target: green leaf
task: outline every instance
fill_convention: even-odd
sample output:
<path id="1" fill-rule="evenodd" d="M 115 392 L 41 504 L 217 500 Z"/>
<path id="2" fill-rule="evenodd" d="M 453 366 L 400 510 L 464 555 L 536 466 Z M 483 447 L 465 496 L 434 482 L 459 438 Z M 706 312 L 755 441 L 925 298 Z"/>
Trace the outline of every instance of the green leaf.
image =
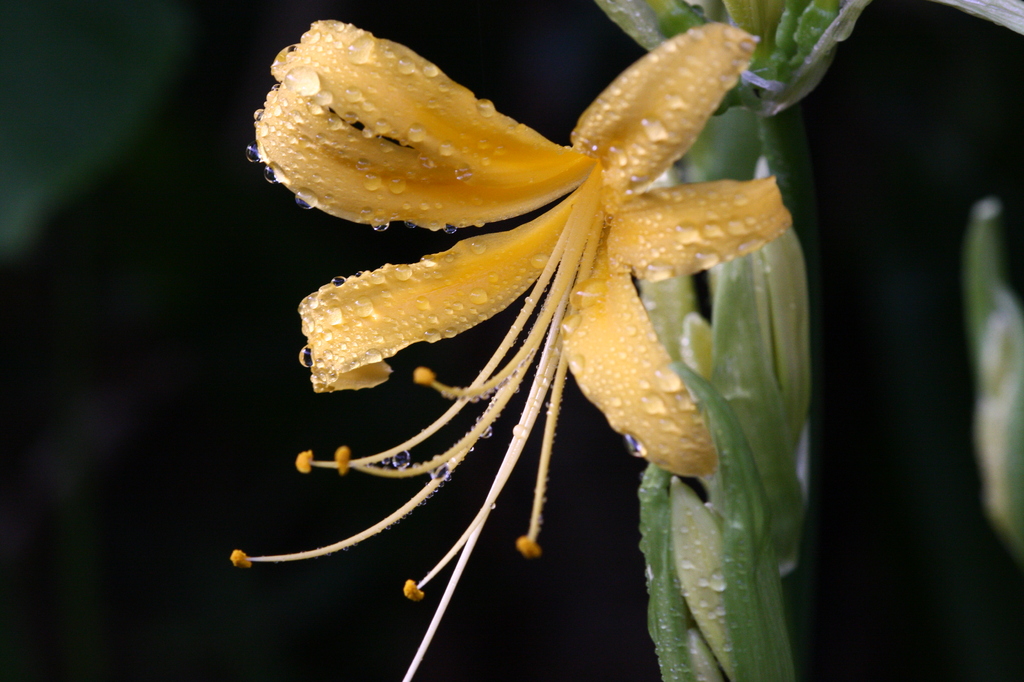
<path id="1" fill-rule="evenodd" d="M 642 535 L 640 546 L 647 563 L 647 582 L 649 595 L 648 628 L 655 645 L 664 682 L 695 682 L 697 678 L 690 661 L 688 631 L 694 623 L 682 595 L 673 557 L 671 507 L 669 493 L 671 474 L 651 463 L 646 470 L 639 490 L 640 506 L 640 528 Z"/>
<path id="2" fill-rule="evenodd" d="M 976 381 L 976 398 L 974 420 L 976 453 L 983 482 L 983 500 L 989 520 L 1024 569 L 1024 315 L 1020 301 L 1008 285 L 1005 254 L 1002 243 L 1000 220 L 1001 208 L 997 199 L 989 198 L 977 203 L 973 208 L 964 249 L 963 281 L 967 335 Z"/>
<path id="3" fill-rule="evenodd" d="M 708 481 L 709 502 L 722 517 L 723 572 L 725 580 L 723 596 L 735 670 L 734 682 L 789 682 L 795 679 L 792 658 L 784 616 L 781 583 L 773 543 L 768 505 L 752 452 L 740 423 L 727 401 L 713 386 L 682 363 L 675 363 L 674 367 L 700 405 L 719 454 L 719 469 Z"/>
<path id="4" fill-rule="evenodd" d="M 712 382 L 725 398 L 744 430 L 763 482 L 772 516 L 772 531 L 781 566 L 788 572 L 796 564 L 805 503 L 797 471 L 796 446 L 799 434 L 790 432 L 791 421 L 775 372 L 770 304 L 765 272 L 757 255 L 753 254 L 716 266 L 712 321 L 714 358 Z"/>
<path id="5" fill-rule="evenodd" d="M 659 28 L 657 16 L 652 8 L 643 0 L 594 0 L 600 9 L 628 35 L 647 50 L 652 50 L 665 40 L 665 36 Z"/>
<path id="6" fill-rule="evenodd" d="M 186 18 L 183 9 L 172 0 L 137 2 L 130 0 L 44 0 L 5 3 L 2 62 L 13 66 L 7 70 L 0 133 L 0 242 L 0 262 L 15 260 L 31 249 L 47 219 L 72 195 L 89 187 L 116 158 L 151 113 L 183 52 Z"/>

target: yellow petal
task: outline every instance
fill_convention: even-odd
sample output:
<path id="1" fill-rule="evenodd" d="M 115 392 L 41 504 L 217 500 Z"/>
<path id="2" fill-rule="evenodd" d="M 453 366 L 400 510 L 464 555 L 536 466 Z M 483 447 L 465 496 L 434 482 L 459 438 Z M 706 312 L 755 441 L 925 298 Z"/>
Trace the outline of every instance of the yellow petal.
<path id="1" fill-rule="evenodd" d="M 260 155 L 279 179 L 303 201 L 341 218 L 378 225 L 394 220 L 408 221 L 434 229 L 490 222 L 518 215 L 543 205 L 570 191 L 585 178 L 594 161 L 549 141 L 535 131 L 495 111 L 494 106 L 448 78 L 437 67 L 405 47 L 341 22 L 316 22 L 293 49 L 281 51 L 271 70 L 282 86 L 270 93 L 256 129 Z"/>
<path id="2" fill-rule="evenodd" d="M 574 294 L 574 303 L 579 309 L 563 322 L 564 344 L 570 367 L 582 391 L 605 415 L 613 429 L 633 439 L 637 446 L 637 453 L 677 475 L 700 476 L 712 474 L 718 463 L 710 437 L 686 388 L 670 367 L 671 359 L 660 344 L 628 273 L 610 273 L 605 258 L 593 277 L 580 284 Z"/>
<path id="3" fill-rule="evenodd" d="M 707 24 L 670 39 L 634 64 L 609 85 L 580 118 L 573 136 L 573 148 L 600 159 L 604 165 L 609 198 L 640 193 L 687 151 L 724 96 L 735 84 L 740 73 L 744 70 L 755 47 L 754 39 L 740 29 L 722 24 Z"/>
<path id="4" fill-rule="evenodd" d="M 652 190 L 626 204 L 616 212 L 608 236 L 607 246 L 612 269 L 631 269 L 636 277 L 653 281 L 694 273 L 755 250 L 782 234 L 791 225 L 791 217 L 784 205 L 774 177 L 744 182 L 728 180 L 690 184 Z"/>
<path id="5" fill-rule="evenodd" d="M 568 200 L 535 220 L 513 230 L 462 240 L 447 252 L 430 255 L 411 265 L 390 265 L 325 285 L 302 301 L 299 310 L 309 345 L 303 363 L 311 366 L 314 391 L 321 392 L 376 385 L 372 383 L 352 384 L 366 380 L 365 370 L 385 364 L 381 361 L 414 342 L 447 339 L 500 312 L 531 285 L 543 270 L 572 209 Z M 379 383 L 387 377 L 379 366 L 368 378 Z"/>

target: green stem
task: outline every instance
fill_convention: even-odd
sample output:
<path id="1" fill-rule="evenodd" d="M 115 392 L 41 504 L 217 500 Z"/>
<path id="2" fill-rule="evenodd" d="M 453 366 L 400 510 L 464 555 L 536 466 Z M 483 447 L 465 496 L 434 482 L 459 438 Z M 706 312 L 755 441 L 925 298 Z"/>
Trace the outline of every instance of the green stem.
<path id="1" fill-rule="evenodd" d="M 787 616 L 798 679 L 807 679 L 807 665 L 811 649 L 815 569 L 814 561 L 817 524 L 817 484 L 821 435 L 822 358 L 820 261 L 815 194 L 810 155 L 801 112 L 798 104 L 772 117 L 756 119 L 763 152 L 776 179 L 785 203 L 793 218 L 793 227 L 800 239 L 806 262 L 810 316 L 810 342 L 812 361 L 812 398 L 809 419 L 809 497 L 798 568 L 783 579 Z"/>

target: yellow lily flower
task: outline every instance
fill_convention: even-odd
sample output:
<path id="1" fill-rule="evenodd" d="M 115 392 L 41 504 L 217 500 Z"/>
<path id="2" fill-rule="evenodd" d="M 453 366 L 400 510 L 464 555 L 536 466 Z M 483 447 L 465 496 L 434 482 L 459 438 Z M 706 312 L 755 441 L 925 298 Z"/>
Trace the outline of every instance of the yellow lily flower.
<path id="1" fill-rule="evenodd" d="M 468 387 L 445 386 L 425 367 L 416 371 L 416 382 L 434 387 L 454 400 L 448 411 L 416 437 L 375 455 L 350 460 L 348 448 L 339 448 L 335 461 L 317 461 L 304 452 L 296 463 L 302 472 L 316 466 L 394 477 L 432 474 L 424 489 L 389 517 L 354 537 L 310 552 L 264 557 L 233 556 L 236 565 L 319 556 L 349 546 L 394 523 L 433 493 L 491 426 L 534 365 L 535 371 L 525 407 L 489 495 L 461 539 L 425 579 L 405 586 L 409 598 L 422 598 L 421 587 L 464 547 L 463 563 L 521 451 L 550 391 L 535 504 L 529 533 L 517 542 L 524 556 L 538 556 L 539 513 L 561 395 L 567 371 L 639 454 L 677 475 L 700 476 L 714 473 L 718 458 L 693 401 L 655 335 L 631 278 L 655 280 L 697 272 L 760 247 L 789 228 L 790 220 L 773 178 L 745 182 L 723 181 L 651 189 L 653 183 L 685 153 L 747 64 L 756 41 L 738 28 L 712 23 L 669 40 L 620 75 L 581 116 L 568 149 L 499 113 L 410 49 L 339 22 L 319 22 L 274 61 L 272 72 L 278 81 L 257 121 L 257 153 L 273 177 L 293 191 L 299 204 L 377 227 L 401 220 L 434 230 L 481 225 L 537 209 L 568 193 L 565 199 L 534 220 L 509 231 L 470 237 L 417 263 L 391 265 L 326 284 L 299 305 L 308 345 L 299 353 L 317 391 L 368 388 L 387 380 L 390 369 L 384 361 L 411 343 L 449 338 L 500 312 L 532 287 L 515 322 L 477 378 Z M 407 450 L 427 439 L 470 403 L 485 398 L 489 401 L 473 428 L 450 449 L 420 464 L 411 464 Z"/>

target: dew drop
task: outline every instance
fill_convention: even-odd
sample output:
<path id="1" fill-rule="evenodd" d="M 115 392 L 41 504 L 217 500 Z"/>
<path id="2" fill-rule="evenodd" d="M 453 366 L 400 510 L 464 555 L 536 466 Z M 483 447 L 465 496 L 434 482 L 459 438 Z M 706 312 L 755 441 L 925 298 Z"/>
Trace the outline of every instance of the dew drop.
<path id="1" fill-rule="evenodd" d="M 400 74 L 407 75 L 414 73 L 416 69 L 414 64 L 410 59 L 402 58 L 397 61 L 396 69 Z"/>
<path id="2" fill-rule="evenodd" d="M 473 174 L 472 170 L 467 166 L 456 169 L 455 174 L 456 179 L 465 182 L 472 178 Z"/>
<path id="3" fill-rule="evenodd" d="M 366 190 L 371 191 L 379 190 L 383 183 L 379 175 L 371 173 L 367 173 L 364 177 L 363 185 Z"/>
<path id="4" fill-rule="evenodd" d="M 268 183 L 276 184 L 281 181 L 278 176 L 278 174 L 275 170 L 275 165 L 271 164 L 264 168 L 264 176 Z"/>
<path id="5" fill-rule="evenodd" d="M 406 281 L 410 279 L 412 275 L 412 267 L 406 264 L 400 264 L 395 267 L 393 272 L 396 279 L 400 281 Z"/>
<path id="6" fill-rule="evenodd" d="M 447 234 L 452 234 L 456 233 L 458 228 L 453 225 L 446 225 L 443 229 L 443 231 Z"/>
<path id="7" fill-rule="evenodd" d="M 384 223 L 374 224 L 373 223 L 372 228 L 374 231 L 381 232 L 386 231 L 390 225 L 389 221 Z"/>
<path id="8" fill-rule="evenodd" d="M 426 131 L 423 125 L 413 123 L 409 128 L 407 133 L 408 139 L 412 142 L 422 142 L 426 137 Z"/>
<path id="9" fill-rule="evenodd" d="M 311 67 L 303 65 L 295 67 L 288 71 L 283 80 L 284 87 L 303 96 L 312 96 L 319 92 L 321 88 L 319 74 Z"/>
<path id="10" fill-rule="evenodd" d="M 424 331 L 423 335 L 425 340 L 430 343 L 433 343 L 440 340 L 441 336 L 440 331 L 435 328 L 429 328 Z"/>
<path id="11" fill-rule="evenodd" d="M 300 350 L 299 355 L 299 362 L 305 367 L 309 368 L 313 366 L 313 357 L 312 350 L 309 346 L 305 346 Z"/>
<path id="12" fill-rule="evenodd" d="M 480 437 L 482 439 L 487 439 L 493 436 L 493 429 L 492 425 L 488 425 L 481 434 Z"/>
<path id="13" fill-rule="evenodd" d="M 337 276 L 339 277 L 334 277 L 331 281 L 334 286 L 341 286 L 346 280 L 346 278 L 342 276 Z"/>
<path id="14" fill-rule="evenodd" d="M 536 269 L 543 269 L 547 263 L 549 258 L 549 254 L 543 253 L 539 253 L 532 256 L 530 261 L 530 265 Z"/>
<path id="15" fill-rule="evenodd" d="M 581 318 L 579 314 L 571 314 L 563 319 L 561 326 L 562 333 L 566 335 L 571 335 L 578 327 L 581 321 Z"/>
<path id="16" fill-rule="evenodd" d="M 332 104 L 334 100 L 334 95 L 330 90 L 322 89 L 316 93 L 313 97 L 314 102 L 322 107 L 326 107 Z"/>
<path id="17" fill-rule="evenodd" d="M 246 149 L 245 154 L 248 161 L 253 162 L 257 162 L 261 160 L 258 144 L 257 142 L 252 142 Z"/>
<path id="18" fill-rule="evenodd" d="M 640 397 L 641 405 L 645 412 L 652 415 L 663 415 L 667 413 L 667 409 L 664 400 L 656 394 L 651 393 Z"/>
<path id="19" fill-rule="evenodd" d="M 376 349 L 368 349 L 364 355 L 364 359 L 366 363 L 377 363 L 383 361 L 383 355 L 380 350 Z"/>
<path id="20" fill-rule="evenodd" d="M 368 299 L 357 299 L 354 301 L 355 313 L 360 317 L 368 317 L 374 313 L 374 307 L 372 302 Z"/>
<path id="21" fill-rule="evenodd" d="M 374 43 L 373 38 L 368 35 L 362 35 L 351 43 L 347 49 L 347 59 L 353 64 L 364 64 L 371 60 L 374 49 Z"/>
<path id="22" fill-rule="evenodd" d="M 399 469 L 404 469 L 408 467 L 411 461 L 411 454 L 407 449 L 395 455 L 392 459 L 392 466 Z"/>
<path id="23" fill-rule="evenodd" d="M 581 354 L 577 353 L 570 356 L 569 359 L 569 366 L 574 375 L 578 376 L 586 369 L 586 358 Z"/>
<path id="24" fill-rule="evenodd" d="M 512 430 L 514 436 L 518 438 L 526 438 L 529 434 L 529 430 L 524 425 L 520 424 L 516 424 Z"/>
<path id="25" fill-rule="evenodd" d="M 485 118 L 491 118 L 495 113 L 495 105 L 489 100 L 485 99 L 477 100 L 477 109 L 480 115 Z"/>
<path id="26" fill-rule="evenodd" d="M 668 138 L 668 132 L 660 120 L 656 119 L 651 119 L 643 118 L 641 122 L 644 132 L 650 141 L 655 142 L 663 141 Z"/>
<path id="27" fill-rule="evenodd" d="M 646 449 L 640 441 L 630 434 L 625 434 L 624 439 L 627 450 L 630 454 L 636 457 L 646 457 Z"/>
<path id="28" fill-rule="evenodd" d="M 488 300 L 488 293 L 482 288 L 476 288 L 471 291 L 469 295 L 469 299 L 473 304 L 480 305 L 486 303 Z"/>
<path id="29" fill-rule="evenodd" d="M 310 209 L 318 205 L 318 199 L 317 195 L 307 188 L 297 189 L 295 198 L 296 204 L 301 208 L 306 209 Z"/>
<path id="30" fill-rule="evenodd" d="M 595 304 L 607 292 L 607 283 L 605 279 L 601 278 L 594 278 L 584 281 L 574 293 L 577 303 L 577 307 L 583 309 Z"/>
<path id="31" fill-rule="evenodd" d="M 422 311 L 426 311 L 431 309 L 431 303 L 426 297 L 420 296 L 415 300 L 415 304 L 418 309 Z"/>
<path id="32" fill-rule="evenodd" d="M 425 76 L 429 78 L 433 78 L 439 75 L 440 71 L 436 65 L 432 64 L 426 64 L 422 69 Z"/>
<path id="33" fill-rule="evenodd" d="M 476 240 L 472 240 L 474 241 L 470 241 L 468 245 L 470 250 L 473 254 L 479 255 L 483 253 L 487 250 L 486 244 Z"/>
<path id="34" fill-rule="evenodd" d="M 407 184 L 405 178 L 392 178 L 388 183 L 388 190 L 393 194 L 397 195 L 402 193 L 406 190 Z"/>
<path id="35" fill-rule="evenodd" d="M 708 581 L 708 584 L 711 589 L 717 592 L 723 592 L 726 588 L 726 583 L 722 574 L 715 571 L 710 577 Z"/>
<path id="36" fill-rule="evenodd" d="M 450 480 L 451 473 L 450 472 L 449 465 L 445 463 L 430 472 L 431 479 L 436 479 L 440 478 L 446 481 Z"/>
<path id="37" fill-rule="evenodd" d="M 655 383 L 658 389 L 668 393 L 673 393 L 681 391 L 683 387 L 683 383 L 677 374 L 669 368 L 665 368 L 655 371 Z"/>
<path id="38" fill-rule="evenodd" d="M 438 148 L 438 152 L 441 156 L 446 157 L 453 155 L 455 149 L 453 143 L 449 141 L 445 141 L 440 144 Z"/>

